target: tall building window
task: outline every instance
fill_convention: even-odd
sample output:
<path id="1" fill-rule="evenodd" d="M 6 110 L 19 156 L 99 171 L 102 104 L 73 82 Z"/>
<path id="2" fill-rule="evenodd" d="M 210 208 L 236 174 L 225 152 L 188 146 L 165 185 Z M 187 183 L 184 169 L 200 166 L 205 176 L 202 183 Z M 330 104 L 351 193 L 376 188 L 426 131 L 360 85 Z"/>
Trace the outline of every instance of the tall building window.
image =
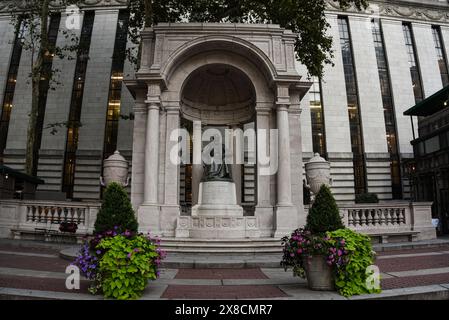
<path id="1" fill-rule="evenodd" d="M 68 198 L 73 198 L 73 191 L 75 171 L 76 153 L 78 145 L 78 139 L 83 98 L 85 82 L 92 32 L 94 23 L 95 13 L 94 11 L 86 11 L 84 17 L 77 56 L 71 101 L 68 123 L 64 162 L 64 167 L 62 191 L 65 192 Z"/>
<path id="2" fill-rule="evenodd" d="M 395 111 L 391 88 L 391 80 L 389 72 L 381 24 L 379 19 L 372 19 L 372 32 L 377 61 L 383 105 L 386 130 L 387 145 L 390 156 L 390 162 L 392 185 L 392 193 L 393 199 L 402 199 L 402 188 L 400 166 L 400 160 L 397 136 Z"/>
<path id="3" fill-rule="evenodd" d="M 421 77 L 419 71 L 417 63 L 416 47 L 415 46 L 413 34 L 412 27 L 410 23 L 403 23 L 403 30 L 405 41 L 408 58 L 408 62 L 409 62 L 412 81 L 413 89 L 414 90 L 415 102 L 418 103 L 423 100 L 424 95 L 423 94 Z"/>
<path id="4" fill-rule="evenodd" d="M 366 182 L 366 169 L 361 120 L 359 105 L 358 91 L 353 56 L 348 17 L 338 17 L 338 24 L 342 54 L 347 96 L 349 121 L 350 125 L 351 145 L 352 146 L 355 190 L 355 194 L 365 193 L 367 189 Z"/>
<path id="5" fill-rule="evenodd" d="M 50 80 L 52 76 L 52 67 L 54 55 L 55 55 L 54 50 L 57 40 L 59 27 L 61 19 L 61 14 L 56 14 L 51 16 L 49 25 L 48 36 L 48 45 L 50 49 L 43 58 L 42 73 L 39 89 L 38 113 L 37 117 L 36 128 L 36 142 L 34 146 L 34 155 L 37 160 L 38 158 L 38 153 L 41 145 L 42 135 L 48 92 L 50 88 Z M 36 175 L 37 171 L 37 166 L 35 166 L 33 174 Z"/>
<path id="6" fill-rule="evenodd" d="M 441 28 L 438 26 L 432 26 L 432 32 L 436 51 L 437 55 L 440 72 L 443 85 L 443 87 L 445 87 L 449 85 L 449 77 L 448 70 L 447 59 L 444 48 L 443 47 L 443 41 L 441 32 Z"/>
<path id="7" fill-rule="evenodd" d="M 22 43 L 23 29 L 22 24 L 19 24 L 15 34 L 10 64 L 7 77 L 6 87 L 4 93 L 3 102 L 1 110 L 0 123 L 0 158 L 3 158 L 4 151 L 6 147 L 9 124 L 11 114 L 13 106 L 14 93 L 17 80 L 17 76 L 22 52 Z"/>
<path id="8" fill-rule="evenodd" d="M 313 152 L 318 153 L 323 156 L 326 156 L 325 124 L 324 123 L 324 115 L 321 96 L 321 81 L 317 76 L 312 78 L 313 83 L 311 88 L 309 92 L 310 98 L 310 106 L 311 118 L 312 132 Z"/>
<path id="9" fill-rule="evenodd" d="M 105 134 L 103 152 L 103 157 L 106 158 L 115 152 L 117 145 L 118 127 L 120 118 L 121 96 L 124 66 L 126 55 L 126 49 L 128 29 L 129 11 L 121 10 L 118 17 L 117 28 L 114 49 L 112 60 L 112 67 L 111 71 L 109 95 L 106 118 Z"/>

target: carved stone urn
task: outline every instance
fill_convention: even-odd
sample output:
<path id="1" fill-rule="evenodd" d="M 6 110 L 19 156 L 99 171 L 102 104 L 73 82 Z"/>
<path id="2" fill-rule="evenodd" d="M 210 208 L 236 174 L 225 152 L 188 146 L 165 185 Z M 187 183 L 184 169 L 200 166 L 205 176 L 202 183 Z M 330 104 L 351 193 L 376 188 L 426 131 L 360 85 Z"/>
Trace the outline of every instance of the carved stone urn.
<path id="1" fill-rule="evenodd" d="M 313 194 L 317 195 L 320 189 L 323 184 L 329 186 L 331 185 L 330 163 L 323 158 L 317 153 L 315 153 L 314 157 L 310 159 L 310 161 L 305 164 L 305 169 L 308 185 Z"/>
<path id="2" fill-rule="evenodd" d="M 102 186 L 106 186 L 112 182 L 116 182 L 120 184 L 125 187 L 129 185 L 128 165 L 128 161 L 116 150 L 113 155 L 104 160 L 103 165 L 103 175 L 100 180 Z"/>

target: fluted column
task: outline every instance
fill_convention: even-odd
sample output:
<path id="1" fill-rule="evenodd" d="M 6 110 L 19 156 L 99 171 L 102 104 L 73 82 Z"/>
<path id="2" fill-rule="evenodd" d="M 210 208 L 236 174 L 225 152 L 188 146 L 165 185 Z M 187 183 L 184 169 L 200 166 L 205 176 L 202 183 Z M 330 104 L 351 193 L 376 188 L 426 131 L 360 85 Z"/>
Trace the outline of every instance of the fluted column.
<path id="1" fill-rule="evenodd" d="M 171 153 L 172 149 L 177 147 L 178 140 L 172 139 L 172 135 L 175 131 L 179 133 L 180 111 L 179 102 L 177 102 L 176 105 L 168 105 L 163 107 L 166 112 L 166 135 L 165 158 L 165 183 L 164 187 L 165 205 L 172 205 L 176 206 L 179 205 L 179 164 L 172 161 L 177 159 L 171 159 Z"/>
<path id="2" fill-rule="evenodd" d="M 291 166 L 290 133 L 289 114 L 288 110 L 291 104 L 289 84 L 280 84 L 277 89 L 276 114 L 276 123 L 278 131 L 278 167 L 276 183 L 277 187 L 277 201 L 275 215 L 274 236 L 278 238 L 290 234 L 291 231 L 298 227 L 298 208 L 293 205 L 292 200 Z"/>
<path id="3" fill-rule="evenodd" d="M 278 163 L 277 186 L 277 193 L 278 195 L 277 206 L 292 206 L 291 195 L 291 175 L 290 152 L 289 118 L 287 105 L 282 104 L 277 107 L 277 116 L 278 138 Z"/>
<path id="4" fill-rule="evenodd" d="M 160 89 L 159 84 L 150 84 L 148 87 L 148 95 L 146 103 L 147 107 L 146 139 L 145 142 L 145 169 L 144 204 L 158 204 L 158 187 L 159 165 L 159 127 L 160 105 Z"/>
<path id="5" fill-rule="evenodd" d="M 202 146 L 202 139 L 201 141 L 202 134 L 201 121 L 193 121 L 193 137 L 192 135 L 193 143 L 193 153 L 192 176 L 192 206 L 198 204 L 198 199 L 199 185 L 202 178 L 203 172 L 202 162 L 201 158 Z"/>

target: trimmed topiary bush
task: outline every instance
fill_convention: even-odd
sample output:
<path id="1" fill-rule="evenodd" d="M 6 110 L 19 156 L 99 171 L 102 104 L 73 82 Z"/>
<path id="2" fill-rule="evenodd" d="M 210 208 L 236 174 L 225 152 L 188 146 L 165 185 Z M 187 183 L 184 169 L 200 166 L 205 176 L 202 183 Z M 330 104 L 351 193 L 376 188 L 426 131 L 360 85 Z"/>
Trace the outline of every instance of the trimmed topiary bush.
<path id="1" fill-rule="evenodd" d="M 378 203 L 379 201 L 377 194 L 371 193 L 362 193 L 364 194 L 360 194 L 356 195 L 355 202 L 358 203 Z"/>
<path id="2" fill-rule="evenodd" d="M 344 228 L 339 211 L 338 207 L 329 187 L 325 185 L 322 185 L 319 192 L 316 197 L 307 217 L 307 223 L 305 229 L 310 231 L 313 234 L 322 234 L 329 231 L 333 231 Z"/>
<path id="3" fill-rule="evenodd" d="M 133 209 L 131 203 L 125 190 L 122 186 L 117 183 L 110 183 L 105 190 L 102 205 L 97 217 L 94 227 L 94 234 L 101 233 L 118 227 L 117 233 L 123 232 L 126 230 L 137 232 L 138 227 L 138 223 Z"/>

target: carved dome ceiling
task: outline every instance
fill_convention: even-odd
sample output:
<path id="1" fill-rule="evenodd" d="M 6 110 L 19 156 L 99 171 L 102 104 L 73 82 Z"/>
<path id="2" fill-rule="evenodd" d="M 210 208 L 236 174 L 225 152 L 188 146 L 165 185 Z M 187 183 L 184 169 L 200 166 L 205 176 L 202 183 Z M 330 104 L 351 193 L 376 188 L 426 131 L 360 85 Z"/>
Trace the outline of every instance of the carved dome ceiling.
<path id="1" fill-rule="evenodd" d="M 187 118 L 198 119 L 210 123 L 218 124 L 233 123 L 241 123 L 249 120 L 254 112 L 255 97 L 253 85 L 245 74 L 239 70 L 230 66 L 216 64 L 202 67 L 198 69 L 189 76 L 183 89 L 182 96 L 182 109 Z"/>

